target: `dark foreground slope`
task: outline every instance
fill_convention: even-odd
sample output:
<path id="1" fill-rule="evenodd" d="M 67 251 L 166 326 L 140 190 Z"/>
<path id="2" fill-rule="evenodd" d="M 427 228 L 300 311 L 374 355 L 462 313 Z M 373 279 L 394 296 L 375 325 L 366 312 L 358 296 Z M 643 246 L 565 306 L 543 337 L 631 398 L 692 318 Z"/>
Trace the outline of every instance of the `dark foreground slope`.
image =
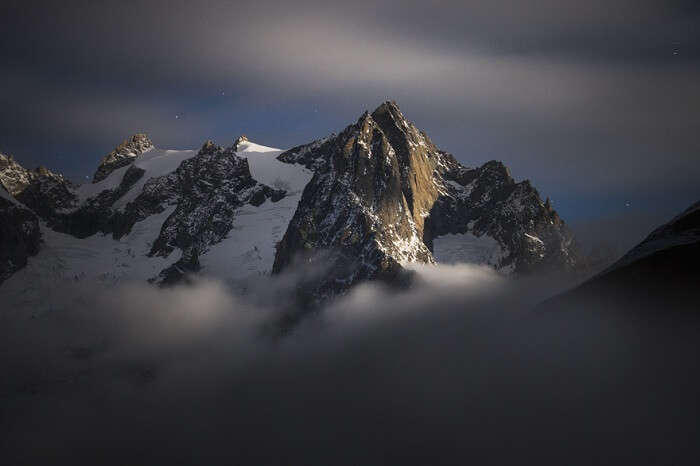
<path id="1" fill-rule="evenodd" d="M 610 268 L 576 288 L 547 302 L 545 308 L 561 308 L 574 303 L 578 306 L 584 305 L 591 310 L 602 309 L 609 307 L 626 311 L 659 314 L 670 311 L 688 312 L 695 314 L 694 318 L 700 317 L 700 202 L 697 202 L 667 223 L 654 230 L 645 240 L 631 250 Z"/>

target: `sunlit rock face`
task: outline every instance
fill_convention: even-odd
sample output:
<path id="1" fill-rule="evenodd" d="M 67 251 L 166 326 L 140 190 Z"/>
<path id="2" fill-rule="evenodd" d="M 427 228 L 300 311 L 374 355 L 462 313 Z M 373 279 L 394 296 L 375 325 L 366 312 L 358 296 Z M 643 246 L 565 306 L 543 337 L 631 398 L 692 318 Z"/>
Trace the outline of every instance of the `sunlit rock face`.
<path id="1" fill-rule="evenodd" d="M 434 263 L 432 252 L 434 241 L 444 235 L 468 235 L 487 238 L 499 245 L 499 254 L 490 254 L 489 264 L 504 272 L 525 273 L 545 269 L 573 268 L 577 262 L 572 236 L 548 201 L 544 202 L 528 181 L 516 183 L 502 162 L 489 162 L 477 169 L 465 168 L 449 154 L 438 149 L 426 135 L 405 119 L 395 102 L 385 102 L 371 114 L 367 113 L 339 134 L 291 149 L 278 157 L 282 162 L 302 164 L 316 173 L 306 188 L 298 208 L 278 249 L 273 271 L 281 272 L 295 260 L 311 261 L 319 251 L 333 250 L 331 271 L 319 286 L 323 293 L 342 290 L 361 280 L 378 278 L 392 282 L 403 276 L 402 263 Z"/>
<path id="2" fill-rule="evenodd" d="M 141 154 L 153 148 L 153 144 L 147 135 L 139 133 L 125 140 L 120 144 L 111 152 L 104 157 L 100 163 L 93 177 L 93 182 L 97 182 L 103 180 L 111 173 L 117 169 L 130 164 Z"/>
<path id="3" fill-rule="evenodd" d="M 365 113 L 360 119 L 337 136 L 322 142 L 294 149 L 280 156 L 281 161 L 304 163 L 307 167 L 316 169 L 315 175 L 306 187 L 298 208 L 278 249 L 273 271 L 280 272 L 300 255 L 310 260 L 317 252 L 333 250 L 333 263 L 329 268 L 331 272 L 319 287 L 324 292 L 333 292 L 347 287 L 361 280 L 380 278 L 393 281 L 401 271 L 401 262 L 433 262 L 432 254 L 422 240 L 422 222 L 416 224 L 412 211 L 413 192 L 406 173 L 401 173 L 404 166 L 385 133 L 372 115 Z"/>

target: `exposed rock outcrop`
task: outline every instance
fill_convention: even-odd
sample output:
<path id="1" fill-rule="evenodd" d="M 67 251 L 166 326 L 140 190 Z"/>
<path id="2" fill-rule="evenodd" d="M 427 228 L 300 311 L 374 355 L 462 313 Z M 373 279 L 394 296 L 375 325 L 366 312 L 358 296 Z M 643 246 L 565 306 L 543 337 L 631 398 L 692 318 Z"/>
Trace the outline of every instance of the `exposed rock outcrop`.
<path id="1" fill-rule="evenodd" d="M 125 172 L 118 186 L 113 189 L 105 189 L 95 196 L 88 199 L 75 210 L 54 216 L 51 223 L 54 229 L 70 234 L 79 238 L 84 238 L 99 233 L 109 234 L 122 228 L 123 217 L 120 212 L 116 212 L 113 208 L 114 203 L 124 195 L 144 176 L 145 170 L 132 164 Z"/>
<path id="2" fill-rule="evenodd" d="M 186 160 L 171 174 L 151 179 L 146 182 L 140 195 L 121 212 L 116 212 L 113 222 L 113 237 L 118 238 L 128 233 L 135 223 L 151 215 L 160 213 L 169 207 L 175 208 L 162 225 L 160 233 L 153 243 L 149 255 L 166 257 L 176 248 L 183 251 L 183 260 L 175 270 L 196 271 L 197 257 L 206 251 L 208 247 L 224 239 L 233 226 L 236 210 L 245 204 L 257 206 L 269 199 L 274 203 L 284 197 L 285 193 L 262 184 L 252 178 L 247 160 L 236 155 L 232 147 L 225 149 L 207 141 L 195 157 Z M 174 276 L 172 270 L 163 277 L 167 283 L 171 283 Z"/>
<path id="3" fill-rule="evenodd" d="M 522 273 L 574 268 L 579 261 L 573 236 L 551 205 L 548 199 L 543 202 L 537 191 L 527 180 L 516 183 L 508 170 L 501 162 L 491 161 L 476 169 L 468 169 L 460 165 L 449 154 L 444 155 L 444 164 L 438 169 L 442 176 L 443 189 L 440 196 L 431 208 L 426 223 L 425 242 L 433 249 L 433 238 L 448 234 L 459 234 L 470 233 L 478 237 L 486 235 L 497 240 L 502 250 L 501 256 L 493 265 L 502 270 L 510 270 Z"/>
<path id="4" fill-rule="evenodd" d="M 58 212 L 62 212 L 72 208 L 76 205 L 77 199 L 73 191 L 73 185 L 61 175 L 53 172 L 44 167 L 39 167 L 33 170 L 29 170 L 21 166 L 10 156 L 0 154 L 0 182 L 11 195 L 17 200 L 34 211 L 38 215 L 44 218 L 52 217 Z"/>
<path id="5" fill-rule="evenodd" d="M 111 152 L 102 159 L 93 178 L 93 182 L 97 182 L 103 180 L 112 172 L 117 169 L 133 163 L 137 156 L 148 150 L 153 148 L 153 144 L 147 135 L 139 133 L 125 140 L 120 144 Z"/>
<path id="6" fill-rule="evenodd" d="M 234 141 L 233 148 L 234 151 L 238 151 L 239 150 L 239 146 L 240 144 L 245 142 L 249 142 L 249 140 L 245 135 L 241 135 Z"/>
<path id="7" fill-rule="evenodd" d="M 317 287 L 320 296 L 342 291 L 358 281 L 377 278 L 392 281 L 402 276 L 402 264 L 414 262 L 431 263 L 434 239 L 445 234 L 469 233 L 478 237 L 487 235 L 498 242 L 504 252 L 493 265 L 498 269 L 523 273 L 549 268 L 572 268 L 577 262 L 572 236 L 548 201 L 544 203 L 528 181 L 516 183 L 502 162 L 489 162 L 477 169 L 465 168 L 449 154 L 439 150 L 425 134 L 407 121 L 394 102 L 385 102 L 371 114 L 367 113 L 339 134 L 294 148 L 280 155 L 279 160 L 289 163 L 297 163 L 316 171 L 278 248 L 273 272 L 281 272 L 297 258 L 309 261 L 321 250 L 327 260 L 329 249 L 335 264 Z"/>
<path id="8" fill-rule="evenodd" d="M 32 212 L 12 199 L 10 194 L 0 185 L 0 284 L 13 273 L 25 266 L 29 257 L 38 253 L 40 247 L 41 233 L 37 216 Z"/>
<path id="9" fill-rule="evenodd" d="M 289 161 L 296 155 L 307 167 L 316 169 L 315 175 L 305 189 L 299 206 L 278 249 L 273 271 L 280 272 L 299 256 L 309 262 L 320 251 L 332 250 L 333 265 L 316 290 L 320 297 L 336 293 L 362 280 L 379 278 L 393 283 L 400 275 L 402 262 L 432 262 L 432 255 L 422 240 L 422 231 L 412 215 L 414 197 L 401 157 L 393 147 L 385 133 L 372 116 L 367 113 L 337 136 L 322 142 L 317 142 L 292 154 L 281 154 L 280 160 Z"/>

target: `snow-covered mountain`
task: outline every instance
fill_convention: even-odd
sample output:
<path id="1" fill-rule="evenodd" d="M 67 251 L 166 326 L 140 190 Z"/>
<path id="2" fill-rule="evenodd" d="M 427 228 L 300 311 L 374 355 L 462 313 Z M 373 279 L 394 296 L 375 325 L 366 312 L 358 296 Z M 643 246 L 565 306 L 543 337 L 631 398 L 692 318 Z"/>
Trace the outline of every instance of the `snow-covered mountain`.
<path id="1" fill-rule="evenodd" d="M 313 292 L 320 296 L 341 292 L 360 280 L 371 279 L 397 280 L 408 263 L 473 262 L 488 264 L 505 273 L 525 273 L 577 266 L 572 236 L 556 213 L 527 181 L 516 183 L 501 162 L 489 162 L 478 169 L 461 166 L 452 155 L 438 149 L 423 132 L 406 120 L 395 103 L 387 102 L 335 135 L 285 151 L 255 144 L 242 136 L 226 149 L 207 141 L 200 150 L 168 150 L 155 148 L 147 136 L 139 134 L 129 138 L 101 160 L 92 183 L 76 186 L 46 169 L 26 170 L 9 157 L 0 156 L 0 183 L 5 189 L 0 207 L 3 223 L 0 256 L 5 278 L 14 273 L 0 288 L 0 292 L 35 301 L 62 281 L 109 285 L 124 280 L 147 280 L 164 284 L 174 283 L 189 273 L 212 275 L 236 284 L 255 276 L 283 272 L 298 260 L 322 257 L 328 270 Z M 23 259 L 2 253 L 22 249 Z"/>

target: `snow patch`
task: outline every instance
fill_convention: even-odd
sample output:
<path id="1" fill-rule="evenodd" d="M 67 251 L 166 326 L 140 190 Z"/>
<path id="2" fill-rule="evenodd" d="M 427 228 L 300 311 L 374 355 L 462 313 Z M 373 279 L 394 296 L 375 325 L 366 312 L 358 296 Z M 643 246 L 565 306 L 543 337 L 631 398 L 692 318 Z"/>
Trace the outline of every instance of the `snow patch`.
<path id="1" fill-rule="evenodd" d="M 233 284 L 242 284 L 247 280 L 257 276 L 270 274 L 273 266 L 277 243 L 281 240 L 296 210 L 304 188 L 313 176 L 313 172 L 300 165 L 284 163 L 276 159 L 282 150 L 245 141 L 238 144 L 237 155 L 247 159 L 252 177 L 257 181 L 277 189 L 287 190 L 287 195 L 278 202 L 267 201 L 258 207 L 246 205 L 236 210 L 232 229 L 224 240 L 211 246 L 207 252 L 200 257 L 200 263 L 204 274 L 223 277 Z"/>
<path id="2" fill-rule="evenodd" d="M 525 236 L 529 239 L 538 243 L 544 245 L 544 243 L 539 237 L 525 233 Z"/>
<path id="3" fill-rule="evenodd" d="M 461 263 L 485 265 L 489 265 L 493 267 L 497 267 L 502 259 L 507 255 L 497 240 L 487 235 L 477 236 L 471 233 L 464 233 L 462 234 L 447 234 L 434 238 L 433 243 L 433 254 L 438 263 L 455 264 Z"/>
<path id="4" fill-rule="evenodd" d="M 313 172 L 300 165 L 284 163 L 276 159 L 283 151 L 279 149 L 264 146 L 247 141 L 239 144 L 238 147 L 237 155 L 247 159 L 252 177 L 257 181 L 267 185 L 276 189 L 282 189 L 288 192 L 288 194 L 300 193 L 313 176 Z"/>

